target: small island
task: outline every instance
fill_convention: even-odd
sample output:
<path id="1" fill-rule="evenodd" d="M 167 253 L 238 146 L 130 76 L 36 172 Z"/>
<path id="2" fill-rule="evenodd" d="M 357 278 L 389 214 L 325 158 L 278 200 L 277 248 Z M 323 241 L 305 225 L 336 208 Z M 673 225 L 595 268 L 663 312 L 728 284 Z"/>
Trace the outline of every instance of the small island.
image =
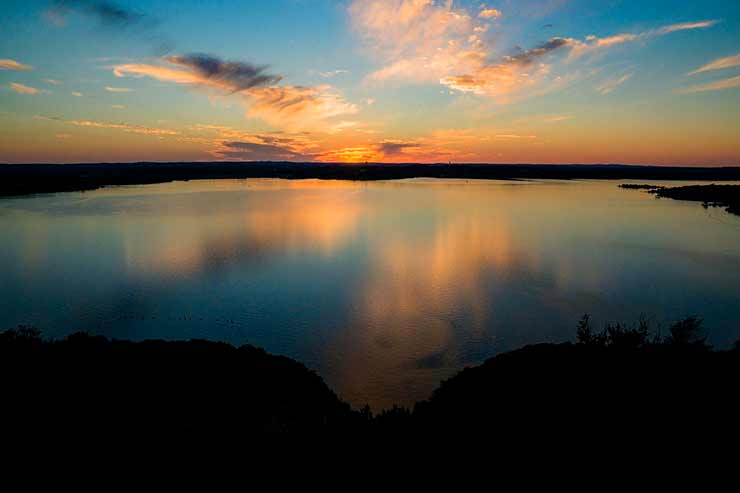
<path id="1" fill-rule="evenodd" d="M 653 194 L 659 198 L 667 198 L 678 200 L 701 202 L 705 208 L 712 207 L 721 207 L 731 214 L 740 215 L 740 185 L 719 185 L 715 184 L 703 185 L 693 185 L 674 187 L 669 187 L 646 184 L 622 184 L 619 188 L 633 190 L 643 190 Z"/>

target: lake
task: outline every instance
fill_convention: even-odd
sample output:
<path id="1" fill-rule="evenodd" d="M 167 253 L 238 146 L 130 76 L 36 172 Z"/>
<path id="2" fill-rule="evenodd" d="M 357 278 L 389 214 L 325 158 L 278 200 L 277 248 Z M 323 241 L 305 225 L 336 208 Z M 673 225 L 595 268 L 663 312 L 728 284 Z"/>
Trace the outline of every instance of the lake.
<path id="1" fill-rule="evenodd" d="M 532 343 L 573 340 L 577 320 L 588 311 L 598 327 L 608 321 L 635 322 L 642 314 L 664 329 L 677 318 L 695 314 L 704 318 L 713 345 L 724 349 L 740 337 L 740 218 L 696 203 L 658 199 L 644 192 L 619 189 L 616 181 L 478 181 L 421 179 L 381 182 L 252 179 L 190 182 L 108 188 L 90 192 L 0 199 L 0 329 L 32 324 L 52 338 L 82 329 L 116 338 L 208 339 L 250 344 L 297 359 L 318 372 L 339 396 L 357 407 L 368 403 L 375 409 L 425 399 L 437 385 L 463 367 L 478 364 L 494 354 Z"/>

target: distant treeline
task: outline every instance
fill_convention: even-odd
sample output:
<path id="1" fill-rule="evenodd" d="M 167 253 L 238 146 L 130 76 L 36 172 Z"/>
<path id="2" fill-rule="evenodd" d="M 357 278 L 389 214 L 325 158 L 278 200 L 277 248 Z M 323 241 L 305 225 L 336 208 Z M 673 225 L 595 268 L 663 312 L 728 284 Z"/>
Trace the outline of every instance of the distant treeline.
<path id="1" fill-rule="evenodd" d="M 147 341 L 129 342 L 78 333 L 56 341 L 43 339 L 36 329 L 21 327 L 0 334 L 0 380 L 3 398 L 2 422 L 17 432 L 63 428 L 89 434 L 128 432 L 195 432 L 228 435 L 261 431 L 365 431 L 369 430 L 480 431 L 507 433 L 558 430 L 573 433 L 597 434 L 623 428 L 639 433 L 657 429 L 679 434 L 688 431 L 724 435 L 736 425 L 738 415 L 737 383 L 740 367 L 740 346 L 728 351 L 716 351 L 707 345 L 701 319 L 690 318 L 676 322 L 664 336 L 652 330 L 645 319 L 634 326 L 612 324 L 597 332 L 586 315 L 577 326 L 577 343 L 541 344 L 498 355 L 443 382 L 428 400 L 417 403 L 412 409 L 397 407 L 375 414 L 368 408 L 353 410 L 330 390 L 319 376 L 294 360 L 272 355 L 248 345 L 237 348 L 228 344 L 196 340 L 184 342 Z"/>
<path id="2" fill-rule="evenodd" d="M 478 164 L 358 164 L 267 162 L 202 162 L 198 163 L 149 163 L 53 164 L 0 165 L 0 196 L 14 196 L 41 193 L 90 190 L 110 185 L 131 185 L 202 179 L 282 178 L 287 179 L 387 180 L 419 177 L 471 179 L 607 179 L 640 180 L 712 180 L 719 181 L 740 180 L 740 167 L 713 168 L 606 165 L 500 165 Z"/>
<path id="3" fill-rule="evenodd" d="M 619 188 L 639 190 L 645 190 L 655 195 L 660 198 L 668 198 L 679 200 L 702 202 L 703 207 L 723 207 L 728 212 L 733 214 L 740 215 L 740 185 L 718 185 L 714 184 L 706 185 L 695 185 L 675 187 L 669 187 L 646 184 L 622 184 Z"/>

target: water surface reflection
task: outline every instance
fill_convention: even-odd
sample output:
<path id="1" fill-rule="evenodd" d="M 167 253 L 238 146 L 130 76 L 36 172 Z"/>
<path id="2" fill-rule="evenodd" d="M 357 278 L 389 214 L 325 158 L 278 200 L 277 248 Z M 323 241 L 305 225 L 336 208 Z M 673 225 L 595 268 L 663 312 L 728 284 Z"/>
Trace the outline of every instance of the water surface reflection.
<path id="1" fill-rule="evenodd" d="M 687 314 L 703 315 L 714 330 L 713 343 L 722 346 L 740 336 L 740 220 L 719 210 L 705 210 L 695 204 L 655 199 L 644 193 L 619 190 L 614 182 L 523 182 L 414 180 L 376 183 L 264 180 L 243 180 L 128 187 L 0 201 L 0 240 L 3 244 L 0 325 L 35 324 L 52 336 L 83 328 L 119 338 L 207 338 L 254 344 L 299 359 L 321 373 L 332 387 L 354 404 L 378 407 L 425 398 L 438 382 L 463 366 L 478 363 L 493 354 L 531 342 L 569 339 L 575 319 L 588 310 L 597 321 L 635 319 L 643 312 L 660 324 Z"/>

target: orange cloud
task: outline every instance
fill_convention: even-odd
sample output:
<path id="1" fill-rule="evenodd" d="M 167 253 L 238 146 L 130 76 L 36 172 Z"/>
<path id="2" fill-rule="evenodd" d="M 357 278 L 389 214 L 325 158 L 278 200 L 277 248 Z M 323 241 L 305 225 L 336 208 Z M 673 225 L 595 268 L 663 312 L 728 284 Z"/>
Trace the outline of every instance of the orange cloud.
<path id="1" fill-rule="evenodd" d="M 502 16 L 502 14 L 500 10 L 489 8 L 491 9 L 488 8 L 484 9 L 480 12 L 479 17 L 485 19 L 496 19 Z"/>
<path id="2" fill-rule="evenodd" d="M 559 38 L 555 38 L 537 47 L 503 59 L 499 63 L 482 65 L 472 73 L 441 78 L 439 83 L 457 91 L 498 98 L 499 102 L 508 102 L 513 94 L 521 92 L 528 88 L 541 84 L 549 78 L 551 71 L 551 66 L 540 61 L 550 54 L 562 48 L 570 45 L 570 40 Z"/>
<path id="3" fill-rule="evenodd" d="M 9 87 L 14 91 L 19 94 L 26 95 L 35 95 L 40 93 L 40 91 L 33 87 L 27 86 L 23 84 L 14 82 L 9 84 Z"/>
<path id="4" fill-rule="evenodd" d="M 243 99 L 248 117 L 258 118 L 277 126 L 300 127 L 316 125 L 322 120 L 342 115 L 352 114 L 360 111 L 358 106 L 345 100 L 327 85 L 309 87 L 250 84 L 258 75 L 252 74 L 252 79 L 247 80 L 239 73 L 228 76 L 215 76 L 184 63 L 180 57 L 171 57 L 166 60 L 183 68 L 176 68 L 144 64 L 125 64 L 114 67 L 114 74 L 118 77 L 134 76 L 139 77 L 150 77 L 162 81 L 205 88 L 228 94 L 238 93 Z M 267 77 L 266 82 L 276 82 L 279 77 Z"/>
<path id="5" fill-rule="evenodd" d="M 34 68 L 11 59 L 0 59 L 0 69 L 3 70 L 26 71 L 32 70 Z"/>
<path id="6" fill-rule="evenodd" d="M 476 37 L 472 16 L 463 9 L 455 9 L 452 2 L 435 2 L 431 0 L 394 0 L 383 2 L 364 0 L 355 0 L 350 6 L 349 10 L 353 26 L 370 48 L 374 55 L 382 60 L 385 66 L 370 75 L 369 80 L 380 81 L 392 79 L 399 80 L 409 80 L 413 82 L 434 81 L 455 71 L 468 70 L 481 63 L 486 54 L 481 41 Z"/>
<path id="7" fill-rule="evenodd" d="M 361 146 L 359 147 L 351 147 L 332 150 L 322 153 L 316 156 L 316 161 L 327 162 L 355 163 L 370 162 L 380 162 L 384 156 L 374 147 L 368 146 Z"/>

